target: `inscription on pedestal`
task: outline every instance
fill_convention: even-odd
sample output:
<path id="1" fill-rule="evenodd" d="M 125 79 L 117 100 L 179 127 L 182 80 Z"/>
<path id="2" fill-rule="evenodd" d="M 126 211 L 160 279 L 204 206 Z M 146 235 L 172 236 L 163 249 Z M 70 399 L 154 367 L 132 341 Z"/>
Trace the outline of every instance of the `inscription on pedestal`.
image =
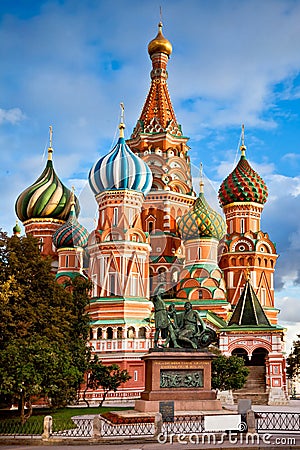
<path id="1" fill-rule="evenodd" d="M 161 413 L 163 422 L 173 422 L 174 420 L 174 401 L 168 401 L 164 402 L 159 402 L 159 412 Z"/>
<path id="2" fill-rule="evenodd" d="M 164 369 L 160 371 L 160 388 L 196 388 L 203 387 L 203 370 L 164 370 Z"/>

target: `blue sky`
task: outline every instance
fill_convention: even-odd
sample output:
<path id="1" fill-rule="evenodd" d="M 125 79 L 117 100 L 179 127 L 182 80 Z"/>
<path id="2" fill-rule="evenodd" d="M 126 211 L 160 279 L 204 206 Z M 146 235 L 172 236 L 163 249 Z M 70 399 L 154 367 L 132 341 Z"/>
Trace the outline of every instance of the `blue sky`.
<path id="1" fill-rule="evenodd" d="M 168 85 L 177 118 L 185 135 L 190 137 L 190 151 L 196 190 L 200 162 L 203 162 L 207 197 L 212 205 L 218 208 L 217 192 L 220 184 L 237 163 L 241 124 L 245 124 L 247 158 L 268 184 L 269 198 L 262 217 L 262 227 L 276 243 L 279 255 L 276 273 L 276 304 L 281 310 L 280 323 L 289 327 L 288 346 L 299 331 L 300 315 L 300 276 L 299 261 L 300 239 L 300 53 L 300 0 L 206 0 L 114 0 L 48 0 L 0 0 L 0 190 L 2 202 L 0 223 L 3 229 L 10 232 L 15 222 L 14 203 L 19 193 L 36 180 L 45 166 L 49 124 L 53 126 L 54 165 L 59 176 L 67 186 L 75 185 L 81 204 L 81 222 L 91 231 L 97 207 L 87 183 L 87 173 L 98 157 L 109 151 L 115 141 L 120 114 L 119 103 L 125 103 L 126 137 L 129 137 L 141 111 L 149 87 L 151 64 L 147 51 L 148 42 L 156 35 L 160 4 L 163 12 L 164 34 L 173 43 L 173 53 L 168 65 L 169 78 Z"/>

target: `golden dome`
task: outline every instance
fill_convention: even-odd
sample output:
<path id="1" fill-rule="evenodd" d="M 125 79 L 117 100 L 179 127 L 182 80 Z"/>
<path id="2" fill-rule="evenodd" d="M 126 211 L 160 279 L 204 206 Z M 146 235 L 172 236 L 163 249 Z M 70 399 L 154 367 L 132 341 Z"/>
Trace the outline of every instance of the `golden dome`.
<path id="1" fill-rule="evenodd" d="M 149 43 L 148 48 L 148 52 L 151 57 L 154 53 L 165 53 L 168 57 L 171 55 L 172 51 L 172 46 L 169 40 L 168 40 L 163 36 L 162 31 L 162 22 L 160 22 L 158 26 L 158 33 L 156 37 Z"/>

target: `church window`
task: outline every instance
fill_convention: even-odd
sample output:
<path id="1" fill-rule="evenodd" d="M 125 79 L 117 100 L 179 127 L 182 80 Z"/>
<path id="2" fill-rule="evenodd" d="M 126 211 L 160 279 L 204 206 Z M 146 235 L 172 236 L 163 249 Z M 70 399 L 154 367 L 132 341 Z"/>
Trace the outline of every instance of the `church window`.
<path id="1" fill-rule="evenodd" d="M 113 331 L 112 327 L 108 327 L 106 331 L 107 339 L 113 339 Z"/>
<path id="2" fill-rule="evenodd" d="M 150 235 L 153 230 L 154 228 L 154 223 L 153 221 L 149 221 L 148 224 L 148 231 Z"/>
<path id="3" fill-rule="evenodd" d="M 134 381 L 138 381 L 138 371 L 136 370 L 134 370 Z"/>
<path id="4" fill-rule="evenodd" d="M 113 213 L 113 226 L 117 226 L 118 224 L 118 209 L 119 208 L 115 207 Z"/>
<path id="5" fill-rule="evenodd" d="M 144 338 L 146 337 L 146 328 L 144 327 L 140 327 L 138 333 L 138 337 L 143 339 Z"/>
<path id="6" fill-rule="evenodd" d="M 69 267 L 69 255 L 66 255 L 65 260 L 65 267 Z"/>
<path id="7" fill-rule="evenodd" d="M 131 338 L 129 339 L 135 338 L 135 328 L 133 327 L 129 327 L 127 331 L 127 338 Z"/>
<path id="8" fill-rule="evenodd" d="M 242 219 L 240 221 L 240 232 L 243 234 L 245 231 L 245 221 L 246 220 Z"/>
<path id="9" fill-rule="evenodd" d="M 101 224 L 103 227 L 104 223 L 104 217 L 105 213 L 104 209 L 102 209 L 101 214 Z"/>
<path id="10" fill-rule="evenodd" d="M 103 336 L 102 329 L 100 326 L 97 330 L 97 338 L 98 340 L 102 339 L 102 334 Z"/>
<path id="11" fill-rule="evenodd" d="M 122 327 L 118 327 L 117 330 L 117 339 L 122 339 Z"/>
<path id="12" fill-rule="evenodd" d="M 115 273 L 110 273 L 109 276 L 109 286 L 110 294 L 115 295 L 116 293 L 116 277 Z"/>
<path id="13" fill-rule="evenodd" d="M 200 261 L 201 257 L 201 252 L 202 254 L 201 250 L 201 247 L 198 247 L 198 258 Z"/>
<path id="14" fill-rule="evenodd" d="M 203 292 L 204 291 L 200 290 L 198 292 L 198 297 L 199 299 L 203 299 Z"/>

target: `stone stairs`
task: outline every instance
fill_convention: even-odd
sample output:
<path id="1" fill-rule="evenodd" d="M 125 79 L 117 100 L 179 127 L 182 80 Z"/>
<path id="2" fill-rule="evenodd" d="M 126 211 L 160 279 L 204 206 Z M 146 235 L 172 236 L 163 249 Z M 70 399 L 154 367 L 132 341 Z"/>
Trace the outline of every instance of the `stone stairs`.
<path id="1" fill-rule="evenodd" d="M 252 404 L 267 404 L 268 400 L 268 394 L 266 393 L 265 376 L 265 366 L 248 366 L 249 372 L 248 378 L 246 383 L 243 388 L 235 391 L 233 393 L 234 402 L 237 403 L 239 399 L 247 399 L 251 400 Z"/>

